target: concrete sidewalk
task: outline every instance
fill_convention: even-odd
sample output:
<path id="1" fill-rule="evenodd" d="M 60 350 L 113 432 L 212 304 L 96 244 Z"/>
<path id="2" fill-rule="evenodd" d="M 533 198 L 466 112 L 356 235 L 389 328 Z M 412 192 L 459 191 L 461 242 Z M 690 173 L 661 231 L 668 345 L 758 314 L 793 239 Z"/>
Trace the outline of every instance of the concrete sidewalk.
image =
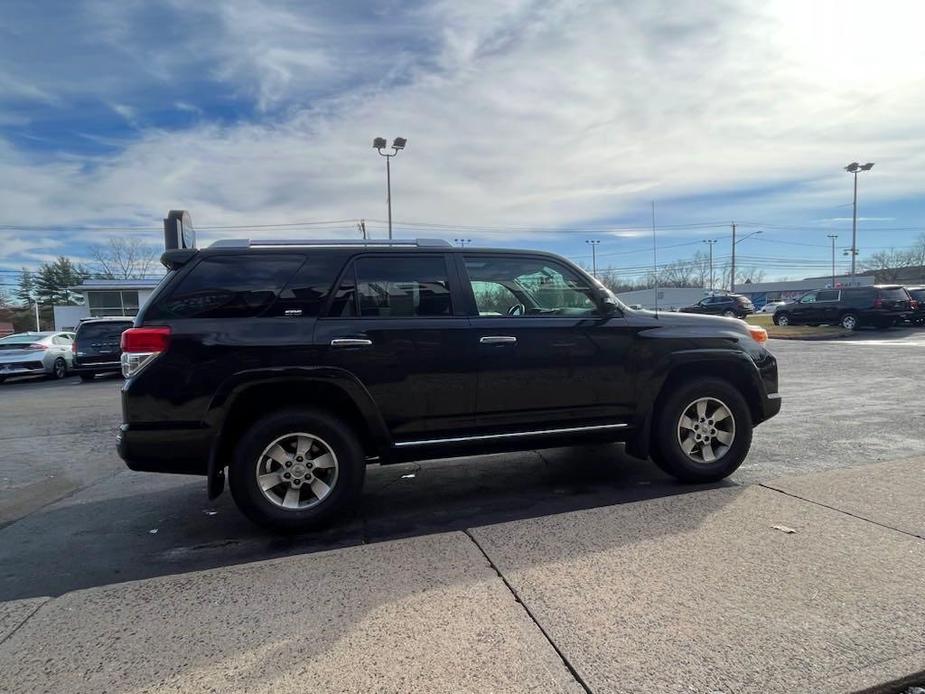
<path id="1" fill-rule="evenodd" d="M 408 692 L 412 691 L 493 692 L 855 692 L 925 672 L 925 523 L 921 509 L 925 491 L 925 457 L 786 479 L 763 486 L 725 488 L 440 534 L 78 591 L 57 598 L 0 603 L 0 692 Z"/>

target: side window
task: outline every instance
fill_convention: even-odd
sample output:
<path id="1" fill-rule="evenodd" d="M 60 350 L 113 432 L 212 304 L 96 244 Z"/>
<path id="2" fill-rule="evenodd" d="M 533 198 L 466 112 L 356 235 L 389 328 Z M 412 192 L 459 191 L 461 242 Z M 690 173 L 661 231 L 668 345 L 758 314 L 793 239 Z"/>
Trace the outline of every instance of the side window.
<path id="1" fill-rule="evenodd" d="M 62 345 L 66 346 L 71 344 L 71 340 L 68 336 L 61 334 L 62 335 L 57 335 L 53 337 L 53 344 L 58 345 Z"/>
<path id="2" fill-rule="evenodd" d="M 483 315 L 538 316 L 573 315 L 593 315 L 597 310 L 591 285 L 579 275 L 563 265 L 545 258 L 506 256 L 464 256 L 465 264 L 479 313 Z"/>
<path id="3" fill-rule="evenodd" d="M 357 306 L 361 317 L 427 317 L 452 315 L 448 274 L 443 256 L 420 256 L 416 257 L 361 257 L 354 262 Z M 342 283 L 335 298 L 335 305 L 342 293 L 345 301 L 351 290 Z M 341 315 L 335 313 L 336 305 L 332 309 L 332 314 Z"/>
<path id="4" fill-rule="evenodd" d="M 836 290 L 822 290 L 817 293 L 816 298 L 816 302 L 831 301 L 837 301 L 839 297 L 839 292 Z"/>
<path id="5" fill-rule="evenodd" d="M 314 317 L 318 316 L 336 278 L 348 257 L 347 253 L 328 253 L 311 253 L 303 264 L 280 293 L 278 298 L 266 315 L 271 316 L 291 316 Z"/>
<path id="6" fill-rule="evenodd" d="M 816 302 L 816 293 L 809 293 L 800 298 L 800 304 L 808 304 Z"/>
<path id="7" fill-rule="evenodd" d="M 249 254 L 245 255 L 207 256 L 194 267 L 167 296 L 158 299 L 148 312 L 147 318 L 231 318 L 254 317 L 263 313 L 274 301 L 279 293 L 305 259 L 301 255 Z"/>

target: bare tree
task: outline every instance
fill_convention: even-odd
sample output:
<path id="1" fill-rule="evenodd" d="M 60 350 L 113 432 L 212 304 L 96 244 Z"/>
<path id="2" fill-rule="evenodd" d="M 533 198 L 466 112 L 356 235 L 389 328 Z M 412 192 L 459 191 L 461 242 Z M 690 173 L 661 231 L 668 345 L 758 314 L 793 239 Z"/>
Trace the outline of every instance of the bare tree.
<path id="1" fill-rule="evenodd" d="M 868 270 L 874 270 L 876 282 L 897 282 L 902 274 L 902 269 L 915 266 L 917 262 L 917 254 L 913 252 L 891 249 L 884 251 L 879 251 L 871 255 L 868 260 L 864 262 L 863 267 Z"/>
<path id="2" fill-rule="evenodd" d="M 106 243 L 93 245 L 89 251 L 97 266 L 98 275 L 103 279 L 123 279 L 142 278 L 149 274 L 156 260 L 156 253 L 155 249 L 138 238 L 128 238 L 110 237 Z"/>

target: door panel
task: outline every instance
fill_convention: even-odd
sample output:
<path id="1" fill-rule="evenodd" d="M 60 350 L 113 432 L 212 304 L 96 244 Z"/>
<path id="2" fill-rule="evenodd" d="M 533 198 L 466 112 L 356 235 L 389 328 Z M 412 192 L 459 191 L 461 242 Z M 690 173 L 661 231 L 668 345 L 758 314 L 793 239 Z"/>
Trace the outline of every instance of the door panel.
<path id="1" fill-rule="evenodd" d="M 622 317 L 600 317 L 590 282 L 574 270 L 546 256 L 494 254 L 490 255 L 466 254 L 459 270 L 472 294 L 478 316 L 471 317 L 472 341 L 477 350 L 478 366 L 477 406 L 479 428 L 487 431 L 524 430 L 605 422 L 612 423 L 625 415 L 629 408 L 630 392 L 626 379 L 624 359 L 631 340 Z"/>
<path id="2" fill-rule="evenodd" d="M 358 257 L 347 270 L 333 299 L 329 313 L 338 315 L 317 320 L 313 342 L 326 354 L 326 363 L 349 371 L 363 383 L 378 406 L 387 425 L 396 439 L 412 438 L 424 432 L 431 436 L 470 430 L 474 426 L 476 389 L 475 346 L 471 338 L 469 318 L 454 314 L 451 296 L 452 289 L 444 253 L 402 256 L 391 253 L 387 255 L 366 255 Z"/>

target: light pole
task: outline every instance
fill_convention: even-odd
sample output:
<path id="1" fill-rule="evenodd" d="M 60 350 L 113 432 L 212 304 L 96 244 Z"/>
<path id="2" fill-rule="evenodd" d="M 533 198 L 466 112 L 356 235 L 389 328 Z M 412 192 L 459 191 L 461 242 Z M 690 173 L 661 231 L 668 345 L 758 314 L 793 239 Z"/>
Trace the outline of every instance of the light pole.
<path id="1" fill-rule="evenodd" d="M 754 235 L 762 233 L 762 230 L 757 230 L 746 235 L 737 241 L 736 238 L 736 226 L 735 222 L 731 222 L 732 232 L 732 244 L 731 267 L 730 292 L 734 294 L 735 288 L 736 254 L 736 248 L 737 244 Z"/>
<path id="2" fill-rule="evenodd" d="M 395 138 L 391 147 L 393 151 L 389 154 L 381 151 L 387 147 L 386 139 L 381 137 L 376 137 L 373 142 L 373 148 L 377 149 L 378 153 L 382 156 L 386 157 L 387 179 L 387 194 L 388 216 L 388 238 L 392 241 L 392 221 L 391 202 L 390 179 L 390 159 L 398 154 L 399 151 L 405 148 L 407 139 L 399 137 Z"/>
<path id="3" fill-rule="evenodd" d="M 832 289 L 834 289 L 836 284 L 836 269 L 835 265 L 836 245 L 836 240 L 839 236 L 835 234 L 829 234 L 828 236 L 831 240 L 832 248 L 831 252 L 832 274 Z"/>
<path id="4" fill-rule="evenodd" d="M 704 240 L 703 242 L 709 245 L 709 256 L 710 278 L 710 291 L 712 296 L 714 285 L 713 258 L 713 246 L 717 243 L 717 239 L 711 239 L 709 240 Z"/>
<path id="5" fill-rule="evenodd" d="M 600 240 L 593 239 L 591 240 L 585 240 L 585 243 L 590 245 L 592 250 L 592 276 L 597 280 L 596 261 L 596 247 L 600 244 Z"/>
<path id="6" fill-rule="evenodd" d="M 454 241 L 459 247 L 464 247 L 471 243 L 473 241 L 470 239 L 455 238 Z"/>
<path id="7" fill-rule="evenodd" d="M 857 245 L 857 177 L 859 172 L 864 171 L 868 171 L 874 166 L 874 162 L 869 162 L 861 166 L 858 162 L 853 162 L 844 168 L 848 172 L 854 174 L 853 199 L 852 245 L 851 248 L 851 274 L 853 277 L 856 273 L 856 258 L 858 254 Z"/>

